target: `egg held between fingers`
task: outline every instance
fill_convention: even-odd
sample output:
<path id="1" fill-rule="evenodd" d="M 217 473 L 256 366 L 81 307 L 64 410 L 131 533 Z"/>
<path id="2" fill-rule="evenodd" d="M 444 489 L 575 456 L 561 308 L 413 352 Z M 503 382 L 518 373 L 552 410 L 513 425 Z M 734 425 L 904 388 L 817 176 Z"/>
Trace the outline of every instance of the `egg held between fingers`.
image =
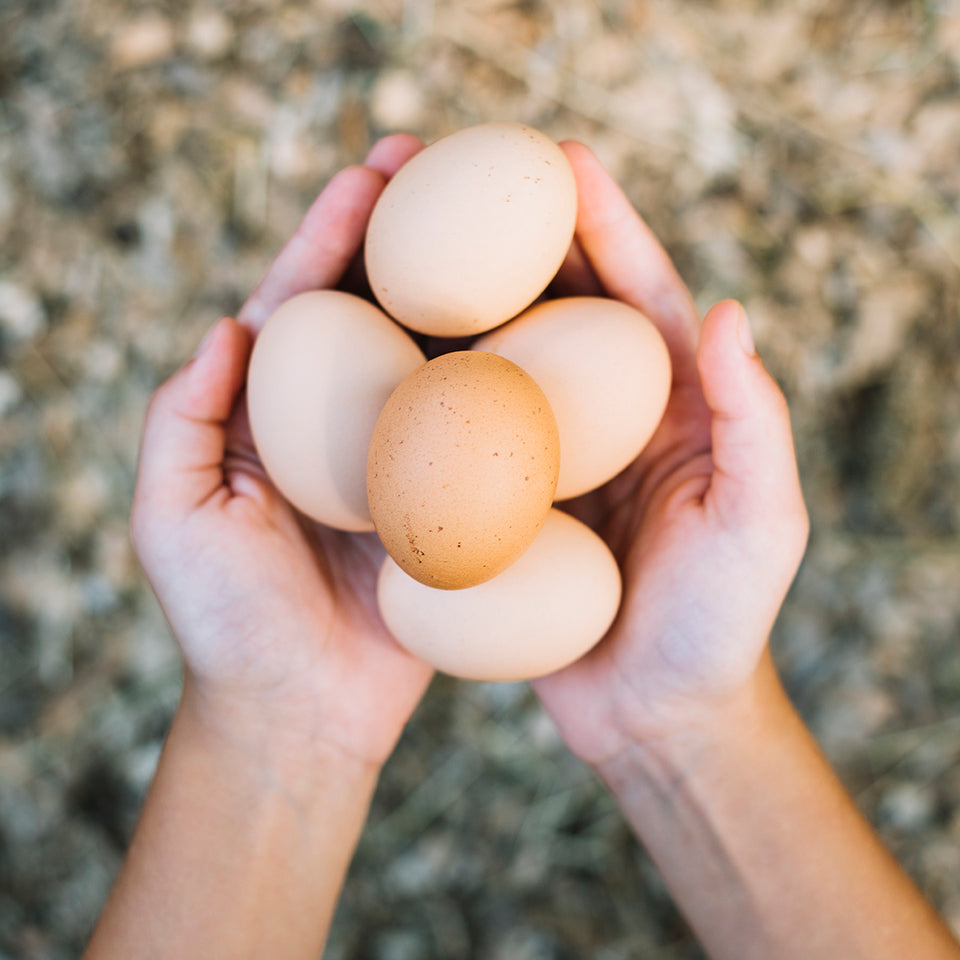
<path id="1" fill-rule="evenodd" d="M 569 515 L 553 508 L 531 546 L 498 576 L 472 588 L 453 591 L 433 589 L 410 578 L 390 557 L 386 558 L 378 580 L 378 604 L 384 620 L 395 639 L 411 653 L 445 673 L 467 679 L 490 681 L 522 680 L 551 673 L 582 657 L 606 634 L 618 612 L 622 588 L 619 570 L 611 551 L 596 533 Z"/>
<path id="2" fill-rule="evenodd" d="M 341 291 L 323 290 L 299 294 L 283 303 L 271 316 L 254 343 L 247 379 L 247 399 L 252 438 L 267 474 L 282 495 L 302 513 L 329 526 L 350 531 L 373 530 L 366 494 L 366 461 L 370 441 L 378 415 L 394 388 L 426 359 L 408 334 L 373 304 Z"/>
<path id="3" fill-rule="evenodd" d="M 370 445 L 367 472 L 369 506 L 377 532 L 392 559 L 412 577 L 433 587 L 456 590 L 472 586 L 498 575 L 534 541 L 553 501 L 560 464 L 559 440 L 555 418 L 541 389 L 525 371 L 503 357 L 476 351 L 460 351 L 441 356 L 420 367 L 398 386 L 379 415 Z"/>

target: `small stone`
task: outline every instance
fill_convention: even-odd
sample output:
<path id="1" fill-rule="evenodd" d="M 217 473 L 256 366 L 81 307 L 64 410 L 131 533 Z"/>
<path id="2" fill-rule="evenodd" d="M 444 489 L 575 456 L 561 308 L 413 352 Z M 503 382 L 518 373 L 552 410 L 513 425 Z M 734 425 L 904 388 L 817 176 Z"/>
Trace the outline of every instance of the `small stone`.
<path id="1" fill-rule="evenodd" d="M 373 91 L 370 105 L 371 117 L 378 127 L 389 130 L 408 130 L 417 128 L 423 122 L 424 106 L 422 91 L 415 77 L 407 71 L 394 70 L 382 74 Z"/>
<path id="2" fill-rule="evenodd" d="M 12 411 L 13 411 L 22 398 L 23 392 L 19 383 L 11 373 L 0 369 L 0 420 Z"/>
<path id="3" fill-rule="evenodd" d="M 133 550 L 125 520 L 121 521 L 115 518 L 98 526 L 98 533 L 95 543 L 95 567 L 109 582 L 116 591 L 130 590 L 137 585 L 139 568 Z"/>
<path id="4" fill-rule="evenodd" d="M 930 293 L 921 278 L 905 275 L 878 282 L 865 291 L 859 301 L 857 324 L 846 347 L 844 364 L 837 373 L 837 379 L 850 384 L 866 381 L 891 365 L 901 356 L 908 342 L 910 326 L 922 315 L 930 300 Z"/>
<path id="5" fill-rule="evenodd" d="M 229 77 L 222 82 L 220 92 L 225 110 L 231 118 L 244 125 L 257 129 L 264 129 L 268 127 L 274 114 L 276 106 L 268 91 L 261 86 L 245 78 Z"/>
<path id="6" fill-rule="evenodd" d="M 16 195 L 13 186 L 7 177 L 0 168 L 0 228 L 4 227 L 11 221 L 16 205 Z"/>
<path id="7" fill-rule="evenodd" d="M 80 586 L 83 607 L 86 612 L 93 614 L 102 614 L 108 612 L 116 607 L 118 600 L 117 594 L 110 580 L 105 576 L 98 574 L 91 574 L 81 579 Z"/>
<path id="8" fill-rule="evenodd" d="M 880 812 L 885 821 L 897 829 L 913 832 L 923 829 L 930 823 L 934 813 L 935 801 L 930 788 L 920 784 L 907 782 L 898 784 L 885 792 L 880 803 Z"/>
<path id="9" fill-rule="evenodd" d="M 73 531 L 80 531 L 92 528 L 110 501 L 110 485 L 104 472 L 89 464 L 80 470 L 64 478 L 56 492 L 60 518 L 66 529 Z"/>
<path id="10" fill-rule="evenodd" d="M 174 53 L 174 30 L 169 20 L 155 13 L 150 13 L 119 27 L 111 45 L 110 59 L 114 68 L 120 70 L 134 69 L 154 64 L 167 59 Z"/>
<path id="11" fill-rule="evenodd" d="M 548 714 L 542 710 L 535 710 L 530 714 L 526 724 L 526 731 L 529 742 L 541 753 L 556 753 L 562 746 L 562 740 L 554 723 Z"/>
<path id="12" fill-rule="evenodd" d="M 158 740 L 138 747 L 129 752 L 123 761 L 123 771 L 126 782 L 140 796 L 144 795 L 155 774 L 163 745 L 162 741 Z"/>
<path id="13" fill-rule="evenodd" d="M 9 281 L 0 281 L 0 327 L 13 341 L 25 341 L 39 336 L 46 329 L 46 315 L 40 300 L 30 291 L 21 286 Z"/>
<path id="14" fill-rule="evenodd" d="M 543 934 L 535 930 L 522 927 L 517 927 L 505 931 L 503 936 L 499 941 L 493 951 L 494 960 L 544 960 L 555 955 L 554 947 Z"/>
<path id="15" fill-rule="evenodd" d="M 824 270 L 829 265 L 832 253 L 832 246 L 829 232 L 820 224 L 800 226 L 794 235 L 794 246 L 796 251 L 805 264 L 815 270 Z"/>
<path id="16" fill-rule="evenodd" d="M 98 339 L 89 343 L 84 353 L 83 359 L 84 369 L 88 379 L 100 383 L 112 383 L 119 377 L 123 370 L 123 358 L 121 350 L 117 344 L 109 340 Z"/>
<path id="17" fill-rule="evenodd" d="M 217 9 L 208 8 L 194 11 L 187 26 L 187 45 L 193 53 L 206 60 L 216 60 L 227 54 L 233 45 L 235 34 L 233 23 Z"/>
<path id="18" fill-rule="evenodd" d="M 422 895 L 438 887 L 443 873 L 457 860 L 448 835 L 437 835 L 426 837 L 394 861 L 388 873 L 388 880 L 392 888 L 412 896 Z"/>
<path id="19" fill-rule="evenodd" d="M 426 954 L 426 945 L 423 941 L 421 934 L 413 930 L 386 930 L 377 937 L 375 956 L 380 960 L 417 960 Z"/>

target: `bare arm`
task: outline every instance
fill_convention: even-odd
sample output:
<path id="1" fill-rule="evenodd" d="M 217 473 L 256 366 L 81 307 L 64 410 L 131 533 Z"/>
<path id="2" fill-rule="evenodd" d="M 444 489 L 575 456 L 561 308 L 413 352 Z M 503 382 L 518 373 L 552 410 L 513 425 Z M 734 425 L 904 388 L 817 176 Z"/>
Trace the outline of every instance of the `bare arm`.
<path id="1" fill-rule="evenodd" d="M 256 457 L 241 397 L 253 335 L 274 308 L 297 291 L 337 285 L 359 248 L 372 207 L 388 176 L 420 145 L 410 137 L 392 137 L 378 143 L 365 166 L 348 168 L 331 181 L 236 320 L 223 319 L 193 358 L 154 394 L 145 421 L 131 522 L 133 544 L 184 655 L 185 689 L 128 856 L 87 952 L 88 960 L 166 958 L 295 960 L 318 957 L 380 770 L 428 682 L 431 670 L 395 645 L 377 613 L 374 588 L 382 553 L 373 535 L 338 532 L 299 518 L 273 487 Z"/>
<path id="2" fill-rule="evenodd" d="M 580 199 L 577 233 L 580 249 L 602 289 L 644 311 L 661 329 L 672 353 L 674 384 L 664 421 L 635 464 L 576 506 L 608 540 L 620 563 L 625 589 L 619 617 L 604 640 L 580 662 L 536 682 L 537 691 L 570 747 L 607 781 L 707 950 L 717 960 L 895 960 L 960 960 L 960 946 L 859 814 L 790 704 L 777 679 L 767 647 L 770 631 L 805 550 L 808 527 L 786 401 L 756 352 L 745 312 L 731 300 L 716 305 L 700 320 L 690 295 L 663 249 L 592 155 L 581 145 L 567 144 Z"/>
<path id="3" fill-rule="evenodd" d="M 764 666 L 750 685 L 726 707 L 668 739 L 632 745 L 600 771 L 663 874 L 676 899 L 710 955 L 718 960 L 837 960 L 901 960 L 957 960 L 960 949 L 947 928 L 879 840 L 843 788 L 786 697 L 771 667 Z"/>
<path id="4" fill-rule="evenodd" d="M 215 714 L 188 689 L 177 713 L 126 862 L 86 954 L 86 960 L 159 957 L 314 958 L 320 954 L 349 861 L 360 833 L 376 781 L 377 769 L 322 742 L 296 741 L 267 726 L 257 730 Z"/>

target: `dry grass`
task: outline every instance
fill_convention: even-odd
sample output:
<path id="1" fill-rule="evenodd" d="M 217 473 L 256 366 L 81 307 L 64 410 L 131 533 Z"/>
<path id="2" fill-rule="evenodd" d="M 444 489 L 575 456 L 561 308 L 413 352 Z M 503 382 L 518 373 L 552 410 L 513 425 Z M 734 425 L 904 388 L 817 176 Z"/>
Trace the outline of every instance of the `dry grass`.
<path id="1" fill-rule="evenodd" d="M 955 649 L 960 627 L 960 427 L 958 281 L 960 258 L 960 6 L 946 2 L 562 2 L 247 2 L 7 0 L 0 9 L 0 853 L 0 952 L 31 959 L 75 956 L 99 909 L 133 824 L 178 693 L 175 648 L 131 554 L 125 531 L 142 410 L 154 385 L 187 356 L 210 323 L 242 300 L 324 181 L 390 129 L 410 129 L 428 140 L 478 120 L 516 119 L 593 145 L 668 246 L 703 306 L 725 295 L 743 298 L 753 317 L 759 348 L 790 398 L 815 536 L 774 641 L 792 693 L 875 824 L 950 921 L 960 931 L 960 669 Z M 653 872 L 600 787 L 566 754 L 525 688 L 436 682 L 386 771 L 328 951 L 331 958 L 686 958 L 700 955 Z"/>

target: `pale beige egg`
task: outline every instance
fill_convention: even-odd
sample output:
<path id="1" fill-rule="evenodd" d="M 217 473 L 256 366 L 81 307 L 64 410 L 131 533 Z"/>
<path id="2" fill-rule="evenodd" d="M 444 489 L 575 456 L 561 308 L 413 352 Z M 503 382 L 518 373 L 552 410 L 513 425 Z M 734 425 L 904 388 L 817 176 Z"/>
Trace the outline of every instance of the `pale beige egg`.
<path id="1" fill-rule="evenodd" d="M 579 297 L 544 301 L 475 342 L 474 349 L 495 353 L 513 361 L 529 373 L 545 393 L 556 418 L 560 436 L 561 464 L 556 496 L 559 501 L 590 491 L 611 479 L 635 459 L 649 441 L 665 412 L 671 385 L 671 363 L 663 336 L 648 318 L 625 303 L 607 298 Z"/>
<path id="2" fill-rule="evenodd" d="M 380 414 L 370 445 L 367 480 L 369 504 L 377 532 L 390 555 L 411 576 L 436 588 L 461 589 L 494 577 L 522 553 L 540 530 L 554 497 L 560 457 L 556 423 L 544 394 L 528 374 L 501 356 L 473 351 L 460 351 L 441 356 L 420 367 L 397 387 Z"/>
<path id="3" fill-rule="evenodd" d="M 354 531 L 373 530 L 366 494 L 366 460 L 373 428 L 385 402 L 400 382 L 426 359 L 409 335 L 373 304 L 344 292 L 325 290 L 303 293 L 288 300 L 275 311 L 255 340 L 247 378 L 247 399 L 251 430 L 257 451 L 270 478 L 282 495 L 302 513 L 331 527 Z"/>
<path id="4" fill-rule="evenodd" d="M 388 556 L 378 579 L 378 602 L 382 617 L 396 640 L 414 655 L 446 673 L 473 680 L 523 680 L 553 672 L 580 658 L 604 636 L 617 614 L 621 596 L 621 580 L 616 561 L 605 543 L 583 523 L 554 508 L 531 546 L 498 576 L 475 587 L 453 591 L 436 590 L 412 579 Z"/>
<path id="5" fill-rule="evenodd" d="M 409 160 L 387 184 L 371 216 L 365 243 L 365 260 L 371 288 L 384 309 L 403 324 L 420 332 L 441 336 L 475 335 L 507 321 L 534 301 L 558 271 L 573 237 L 577 205 L 575 180 L 569 163 L 559 147 L 539 131 L 517 124 L 493 123 L 467 128 L 435 142 Z"/>

